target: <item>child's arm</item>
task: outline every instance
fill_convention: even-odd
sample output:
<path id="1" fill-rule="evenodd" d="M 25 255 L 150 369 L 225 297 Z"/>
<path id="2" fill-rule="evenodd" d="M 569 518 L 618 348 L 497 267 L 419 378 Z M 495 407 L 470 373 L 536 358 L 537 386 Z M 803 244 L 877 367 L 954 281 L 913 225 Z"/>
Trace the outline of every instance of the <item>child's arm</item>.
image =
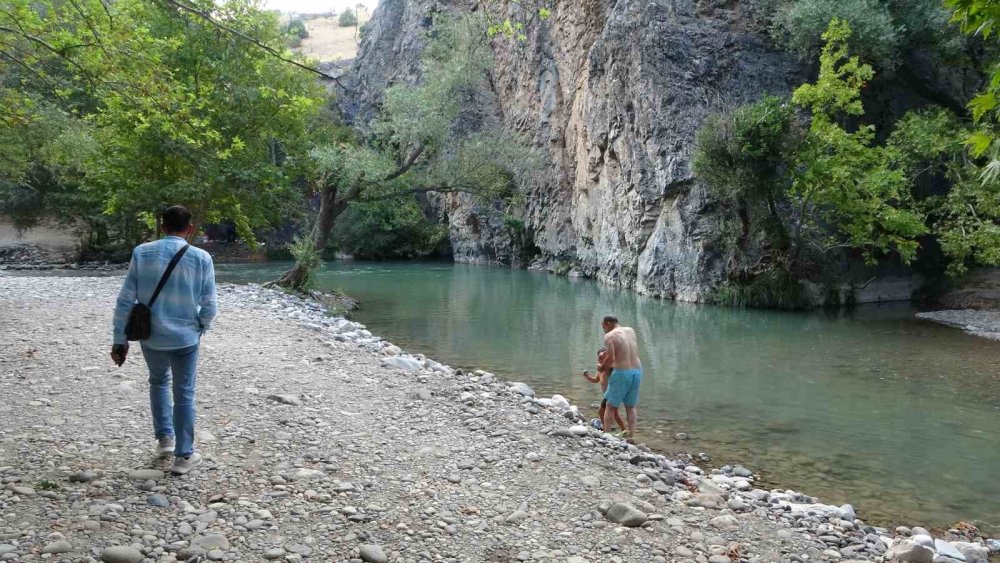
<path id="1" fill-rule="evenodd" d="M 600 382 L 600 376 L 596 377 L 590 376 L 589 371 L 585 370 L 582 374 L 582 375 L 585 379 L 591 383 L 592 383 L 596 384 Z"/>

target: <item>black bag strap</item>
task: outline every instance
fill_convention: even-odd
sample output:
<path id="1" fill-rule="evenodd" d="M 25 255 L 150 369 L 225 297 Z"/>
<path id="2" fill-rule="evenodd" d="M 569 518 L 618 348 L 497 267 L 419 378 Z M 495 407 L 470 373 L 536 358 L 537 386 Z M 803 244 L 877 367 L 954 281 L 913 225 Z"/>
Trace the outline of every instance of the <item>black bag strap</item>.
<path id="1" fill-rule="evenodd" d="M 153 305 L 168 279 L 178 263 L 190 246 L 189 244 L 185 244 L 173 257 L 168 265 L 159 282 L 146 307 L 152 308 Z"/>

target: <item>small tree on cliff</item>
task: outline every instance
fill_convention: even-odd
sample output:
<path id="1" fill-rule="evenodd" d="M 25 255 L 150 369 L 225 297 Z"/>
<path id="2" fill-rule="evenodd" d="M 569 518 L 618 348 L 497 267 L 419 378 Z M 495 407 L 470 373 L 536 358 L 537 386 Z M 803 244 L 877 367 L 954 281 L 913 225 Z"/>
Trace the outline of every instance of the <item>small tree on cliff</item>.
<path id="1" fill-rule="evenodd" d="M 422 63 L 423 82 L 415 86 L 393 86 L 386 91 L 383 108 L 372 126 L 368 141 L 364 143 L 341 142 L 320 147 L 311 152 L 317 171 L 313 185 L 320 198 L 320 208 L 311 234 L 316 252 L 323 252 L 336 220 L 352 203 L 393 200 L 404 201 L 416 194 L 468 193 L 485 200 L 508 200 L 516 197 L 518 177 L 533 166 L 536 159 L 533 151 L 515 135 L 505 130 L 482 109 L 483 86 L 493 61 L 482 22 L 470 17 L 437 21 L 428 35 Z M 300 260 L 274 284 L 301 290 L 310 273 L 304 261 Z"/>

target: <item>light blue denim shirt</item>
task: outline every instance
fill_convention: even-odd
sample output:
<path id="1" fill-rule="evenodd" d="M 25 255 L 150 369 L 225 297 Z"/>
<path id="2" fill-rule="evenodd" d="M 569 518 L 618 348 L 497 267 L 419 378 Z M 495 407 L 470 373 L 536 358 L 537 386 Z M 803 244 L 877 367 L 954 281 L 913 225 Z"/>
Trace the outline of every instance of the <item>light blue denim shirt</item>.
<path id="1" fill-rule="evenodd" d="M 217 312 L 217 301 L 213 260 L 208 253 L 192 246 L 181 259 L 152 307 L 151 337 L 142 344 L 155 350 L 175 350 L 198 344 L 203 333 L 208 330 Z M 124 331 L 130 311 L 137 302 L 148 303 L 161 277 L 175 253 L 187 243 L 183 238 L 168 236 L 160 240 L 138 246 L 134 249 L 129 269 L 117 300 L 113 324 L 114 344 L 125 344 L 127 340 Z"/>

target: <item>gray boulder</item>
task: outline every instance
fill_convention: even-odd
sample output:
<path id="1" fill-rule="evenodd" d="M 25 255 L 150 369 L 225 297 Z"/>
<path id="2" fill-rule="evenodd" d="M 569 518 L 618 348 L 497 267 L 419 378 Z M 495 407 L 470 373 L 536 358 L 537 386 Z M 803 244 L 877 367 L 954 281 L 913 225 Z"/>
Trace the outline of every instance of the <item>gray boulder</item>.
<path id="1" fill-rule="evenodd" d="M 886 554 L 886 560 L 901 563 L 933 563 L 934 552 L 930 549 L 910 539 L 901 539 L 894 543 Z"/>
<path id="2" fill-rule="evenodd" d="M 606 514 L 607 519 L 611 521 L 627 527 L 639 527 L 647 521 L 647 515 L 630 504 L 618 502 L 612 505 L 608 510 Z"/>

